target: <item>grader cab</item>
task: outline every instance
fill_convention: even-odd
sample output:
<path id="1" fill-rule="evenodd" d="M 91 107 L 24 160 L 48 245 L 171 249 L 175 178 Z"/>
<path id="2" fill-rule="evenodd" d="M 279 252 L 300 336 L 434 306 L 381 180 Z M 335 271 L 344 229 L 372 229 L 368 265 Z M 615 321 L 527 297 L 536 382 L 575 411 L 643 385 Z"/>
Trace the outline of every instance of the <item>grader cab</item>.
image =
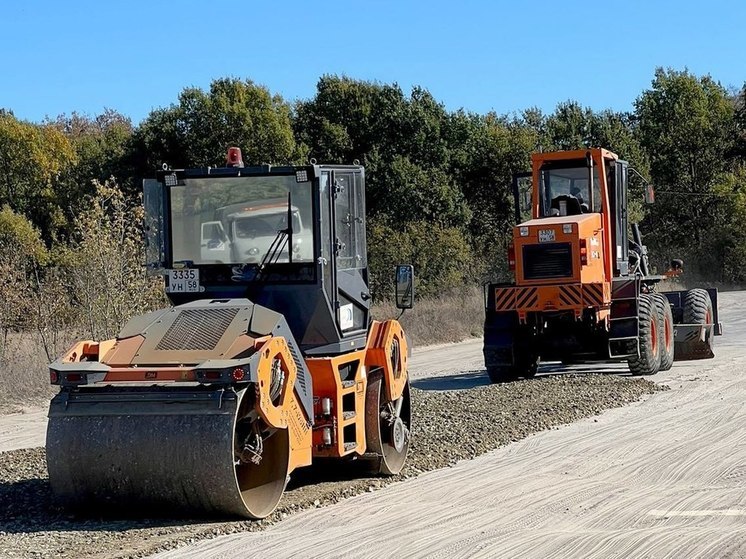
<path id="1" fill-rule="evenodd" d="M 585 150 L 533 154 L 531 173 L 514 180 L 516 220 L 507 259 L 515 281 L 487 285 L 484 337 L 485 366 L 493 383 L 535 376 L 541 361 L 560 361 L 566 364 L 589 361 L 626 361 L 634 374 L 651 374 L 670 368 L 675 359 L 713 358 L 712 339 L 723 331 L 718 319 L 717 289 L 659 292 L 660 282 L 668 276 L 652 274 L 638 225 L 628 223 L 627 201 L 630 166 L 611 152 L 600 148 Z M 679 273 L 683 263 L 674 260 L 672 273 Z"/>
<path id="2" fill-rule="evenodd" d="M 51 382 L 61 388 L 50 404 L 47 440 L 47 458 L 51 489 L 66 505 L 83 508 L 96 507 L 110 511 L 163 510 L 170 514 L 235 515 L 259 519 L 273 512 L 294 469 L 314 463 L 319 458 L 362 462 L 373 474 L 396 474 L 402 469 L 408 451 L 411 429 L 407 338 L 397 320 L 371 320 L 365 233 L 364 170 L 360 165 L 312 165 L 293 167 L 244 167 L 238 149 L 230 149 L 227 167 L 159 171 L 155 179 L 144 181 L 148 268 L 164 276 L 166 293 L 174 306 L 131 319 L 114 340 L 80 342 L 50 366 Z M 413 269 L 402 265 L 397 271 L 398 300 L 411 307 Z"/>

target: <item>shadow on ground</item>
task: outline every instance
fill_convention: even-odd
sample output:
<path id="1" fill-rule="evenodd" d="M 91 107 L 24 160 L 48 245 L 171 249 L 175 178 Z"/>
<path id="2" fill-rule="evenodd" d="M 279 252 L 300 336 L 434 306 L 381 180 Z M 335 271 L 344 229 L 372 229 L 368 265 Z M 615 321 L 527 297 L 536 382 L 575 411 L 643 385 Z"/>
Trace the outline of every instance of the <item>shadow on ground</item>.
<path id="1" fill-rule="evenodd" d="M 481 369 L 434 377 L 416 379 L 411 381 L 412 386 L 421 390 L 437 391 L 456 390 L 468 390 L 477 387 L 490 385 L 490 381 L 485 369 Z M 570 375 L 581 376 L 595 374 L 614 374 L 620 376 L 631 376 L 626 365 L 605 363 L 591 363 L 568 365 L 564 365 L 558 362 L 542 364 L 536 377 L 538 379 L 561 375 Z"/>

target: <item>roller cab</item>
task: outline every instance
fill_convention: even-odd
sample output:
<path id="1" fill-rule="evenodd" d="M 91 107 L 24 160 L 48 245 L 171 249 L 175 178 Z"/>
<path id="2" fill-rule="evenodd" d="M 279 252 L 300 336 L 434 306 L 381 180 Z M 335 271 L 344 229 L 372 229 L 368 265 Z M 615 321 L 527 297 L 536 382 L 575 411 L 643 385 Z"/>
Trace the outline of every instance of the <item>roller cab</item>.
<path id="1" fill-rule="evenodd" d="M 209 515 L 263 518 L 274 510 L 294 469 L 311 465 L 316 458 L 362 461 L 373 474 L 396 474 L 404 467 L 411 431 L 411 411 L 407 365 L 409 349 L 405 335 L 397 320 L 373 321 L 370 314 L 365 238 L 364 171 L 361 166 L 244 167 L 239 152 L 232 148 L 225 168 L 164 170 L 144 183 L 148 272 L 163 276 L 166 292 L 174 306 L 131 319 L 113 340 L 81 341 L 50 365 L 50 381 L 60 389 L 50 404 L 47 440 L 47 457 L 51 488 L 63 504 L 79 510 L 130 514 Z M 405 306 L 411 306 L 413 278 L 411 265 L 397 269 L 398 288 Z"/>

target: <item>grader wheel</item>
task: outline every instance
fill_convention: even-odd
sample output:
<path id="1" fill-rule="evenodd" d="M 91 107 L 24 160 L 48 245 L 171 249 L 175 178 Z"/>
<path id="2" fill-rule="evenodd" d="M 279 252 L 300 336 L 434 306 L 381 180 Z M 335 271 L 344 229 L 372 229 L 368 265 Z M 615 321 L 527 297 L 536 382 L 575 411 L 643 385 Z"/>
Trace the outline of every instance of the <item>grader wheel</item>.
<path id="1" fill-rule="evenodd" d="M 630 372 L 634 375 L 654 375 L 659 371 L 661 360 L 662 338 L 661 327 L 661 321 L 656 303 L 652 295 L 648 294 L 640 294 L 639 301 L 638 317 L 639 321 L 639 355 L 628 360 Z"/>
<path id="2" fill-rule="evenodd" d="M 656 292 L 654 297 L 660 319 L 661 345 L 661 355 L 659 371 L 666 371 L 671 369 L 674 361 L 674 331 L 673 316 L 670 304 L 665 295 Z"/>
<path id="3" fill-rule="evenodd" d="M 684 298 L 683 323 L 689 325 L 712 325 L 714 320 L 713 306 L 709 293 L 703 289 L 692 289 L 687 291 Z M 709 358 L 714 357 L 712 346 L 714 337 L 711 332 L 703 339 L 698 332 L 693 332 L 689 339 L 677 344 L 676 355 L 676 360 L 685 360 Z"/>

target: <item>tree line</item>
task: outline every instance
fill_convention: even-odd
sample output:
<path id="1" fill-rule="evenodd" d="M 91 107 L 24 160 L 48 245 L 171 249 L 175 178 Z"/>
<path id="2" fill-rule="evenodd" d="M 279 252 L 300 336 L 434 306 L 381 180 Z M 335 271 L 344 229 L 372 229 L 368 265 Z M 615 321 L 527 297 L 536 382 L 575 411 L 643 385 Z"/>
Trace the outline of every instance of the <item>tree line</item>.
<path id="1" fill-rule="evenodd" d="M 697 76 L 686 70 L 656 69 L 650 87 L 639 94 L 631 111 L 593 110 L 574 101 L 561 102 L 550 115 L 531 107 L 518 114 L 479 113 L 448 109 L 421 86 L 406 93 L 397 85 L 356 80 L 341 76 L 320 77 L 314 97 L 292 103 L 251 80 L 224 78 L 213 81 L 208 90 L 186 87 L 172 105 L 154 110 L 138 125 L 112 109 L 95 116 L 73 113 L 35 123 L 17 119 L 9 106 L 0 112 L 0 267 L 9 273 L 0 282 L 38 278 L 27 289 L 38 290 L 55 278 L 72 287 L 67 295 L 78 306 L 92 303 L 82 301 L 80 272 L 95 255 L 96 235 L 106 230 L 107 240 L 125 239 L 113 248 L 134 251 L 125 259 L 129 265 L 138 260 L 138 197 L 140 181 L 165 163 L 174 168 L 223 165 L 227 146 L 241 146 L 247 164 L 302 164 L 313 158 L 322 163 L 350 163 L 357 158 L 366 168 L 369 257 L 373 292 L 379 298 L 390 294 L 390 268 L 399 261 L 416 265 L 419 295 L 428 297 L 449 289 L 506 276 L 505 254 L 513 219 L 512 174 L 529 170 L 531 152 L 601 146 L 614 151 L 655 184 L 657 204 L 642 207 L 642 181 L 631 178 L 632 214 L 641 224 L 655 266 L 662 271 L 672 257 L 683 257 L 688 274 L 702 280 L 736 284 L 746 281 L 746 89 L 731 92 L 709 76 Z M 96 289 L 138 290 L 141 286 L 127 267 L 113 285 L 97 285 Z M 10 309 L 0 321 L 19 320 Z M 79 276 L 60 275 L 61 271 L 75 269 Z M 146 306 L 150 296 L 137 299 Z"/>

